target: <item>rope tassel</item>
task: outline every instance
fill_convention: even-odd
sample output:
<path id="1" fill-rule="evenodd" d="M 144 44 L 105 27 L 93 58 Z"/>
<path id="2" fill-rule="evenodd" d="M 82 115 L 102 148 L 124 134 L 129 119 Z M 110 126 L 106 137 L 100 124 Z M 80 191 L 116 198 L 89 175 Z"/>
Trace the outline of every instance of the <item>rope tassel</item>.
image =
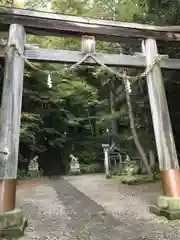
<path id="1" fill-rule="evenodd" d="M 52 88 L 52 81 L 50 73 L 49 72 L 47 80 L 47 84 L 49 88 Z"/>

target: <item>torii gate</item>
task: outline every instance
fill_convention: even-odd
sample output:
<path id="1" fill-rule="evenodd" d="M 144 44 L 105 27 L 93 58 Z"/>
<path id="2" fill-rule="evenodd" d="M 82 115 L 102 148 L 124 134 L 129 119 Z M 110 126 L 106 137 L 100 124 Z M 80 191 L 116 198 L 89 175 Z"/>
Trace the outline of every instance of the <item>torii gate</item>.
<path id="1" fill-rule="evenodd" d="M 54 50 L 34 48 L 24 43 L 26 33 L 49 36 L 74 36 L 76 37 L 86 35 L 92 36 L 99 40 L 116 42 L 120 42 L 131 38 L 142 43 L 142 54 L 133 56 L 129 55 L 107 54 L 92 52 L 92 55 L 100 62 L 111 67 L 139 67 L 143 68 L 150 65 L 158 53 L 156 40 L 165 41 L 180 41 L 180 26 L 157 26 L 106 20 L 94 19 L 52 13 L 42 12 L 16 8 L 0 7 L 0 31 L 9 32 L 9 39 L 6 48 L 2 47 L 0 50 L 0 57 L 5 57 L 5 67 L 3 91 L 2 96 L 0 140 L 0 213 L 12 211 L 15 207 L 16 180 L 17 172 L 21 110 L 23 83 L 24 67 L 24 58 L 33 61 L 41 61 L 65 63 L 75 63 L 80 61 L 85 56 L 84 52 L 60 50 Z M 147 83 L 157 149 L 160 169 L 163 183 L 164 196 L 170 197 L 170 199 L 180 198 L 180 184 L 179 165 L 174 141 L 169 113 L 161 71 L 161 68 L 170 69 L 180 69 L 180 59 L 172 59 L 162 56 L 162 58 L 147 75 Z M 88 58 L 82 63 L 94 65 L 97 64 L 93 59 Z"/>

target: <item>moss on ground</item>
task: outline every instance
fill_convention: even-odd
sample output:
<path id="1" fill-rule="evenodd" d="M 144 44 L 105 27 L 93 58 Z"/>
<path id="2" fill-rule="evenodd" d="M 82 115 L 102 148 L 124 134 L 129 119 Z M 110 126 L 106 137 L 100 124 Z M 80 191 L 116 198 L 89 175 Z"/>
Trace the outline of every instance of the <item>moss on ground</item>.
<path id="1" fill-rule="evenodd" d="M 147 175 L 134 175 L 130 176 L 124 175 L 116 176 L 118 175 L 113 175 L 112 174 L 111 179 L 115 179 L 120 181 L 121 183 L 131 185 L 141 184 L 155 182 L 158 180 L 150 179 L 149 178 Z"/>

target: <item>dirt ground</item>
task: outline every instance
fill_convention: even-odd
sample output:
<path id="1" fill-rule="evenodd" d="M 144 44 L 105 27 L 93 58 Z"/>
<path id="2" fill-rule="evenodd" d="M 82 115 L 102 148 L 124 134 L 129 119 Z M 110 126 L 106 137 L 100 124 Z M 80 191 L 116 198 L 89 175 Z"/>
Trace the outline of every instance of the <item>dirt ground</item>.
<path id="1" fill-rule="evenodd" d="M 108 239 L 115 240 L 153 240 L 157 239 L 164 240 L 174 240 L 179 239 L 180 233 L 180 221 L 168 221 L 163 218 L 158 218 L 149 212 L 148 206 L 154 202 L 159 194 L 161 194 L 161 185 L 152 183 L 136 186 L 130 186 L 124 185 L 116 180 L 107 180 L 104 175 L 81 175 L 83 176 L 63 177 L 65 178 L 44 179 L 38 184 L 28 184 L 19 186 L 17 194 L 17 204 L 23 208 L 30 223 L 26 233 L 26 239 L 55 239 L 62 240 L 71 239 L 104 240 Z"/>

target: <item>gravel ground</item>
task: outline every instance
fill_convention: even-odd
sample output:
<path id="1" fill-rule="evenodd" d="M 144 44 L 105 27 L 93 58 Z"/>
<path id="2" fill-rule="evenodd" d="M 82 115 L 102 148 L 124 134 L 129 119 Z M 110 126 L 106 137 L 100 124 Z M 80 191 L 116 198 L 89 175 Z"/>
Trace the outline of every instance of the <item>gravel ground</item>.
<path id="1" fill-rule="evenodd" d="M 53 239 L 51 240 L 60 239 L 65 240 L 72 239 L 70 230 L 65 223 L 70 220 L 68 216 L 64 205 L 57 195 L 53 187 L 48 185 L 47 181 L 43 181 L 37 185 L 30 185 L 21 187 L 18 191 L 18 203 L 24 210 L 27 217 L 29 221 L 29 225 L 25 235 L 28 239 Z"/>
<path id="2" fill-rule="evenodd" d="M 18 202 L 24 209 L 30 220 L 30 224 L 27 233 L 28 239 L 55 239 L 62 240 L 71 239 L 104 240 L 108 239 L 115 240 L 153 240 L 157 239 L 162 240 L 175 240 L 179 238 L 180 232 L 180 221 L 169 222 L 159 218 L 149 213 L 148 204 L 154 200 L 160 193 L 161 186 L 157 184 L 149 184 L 138 186 L 129 186 L 123 185 L 114 180 L 107 180 L 101 175 L 86 176 L 66 177 L 65 180 L 61 179 L 47 180 L 42 180 L 40 184 L 35 186 L 23 186 L 19 188 L 17 196 Z"/>

